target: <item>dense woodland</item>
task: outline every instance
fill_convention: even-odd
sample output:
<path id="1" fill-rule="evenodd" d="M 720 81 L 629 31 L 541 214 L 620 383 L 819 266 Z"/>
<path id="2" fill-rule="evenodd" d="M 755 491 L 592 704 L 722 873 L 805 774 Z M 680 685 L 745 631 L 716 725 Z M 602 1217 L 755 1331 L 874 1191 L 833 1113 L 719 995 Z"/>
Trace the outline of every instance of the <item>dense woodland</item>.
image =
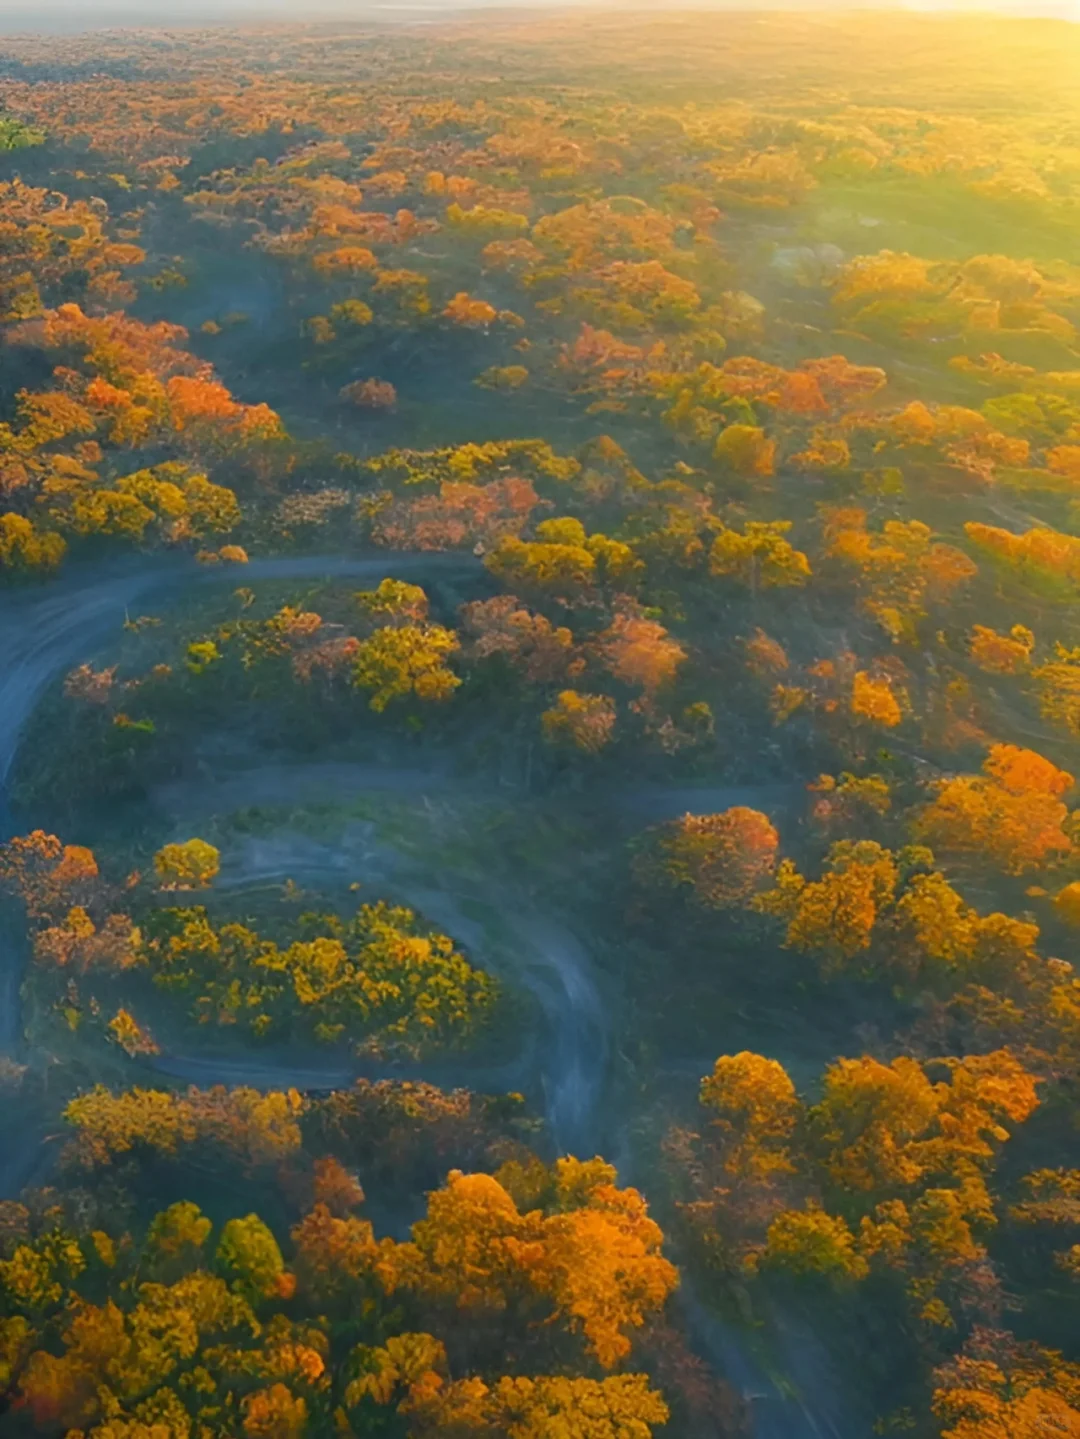
<path id="1" fill-rule="evenodd" d="M 1080 983 L 1070 959 L 1080 918 L 1080 36 L 1067 24 L 943 17 L 492 13 L 476 21 L 10 38 L 0 56 L 0 1432 L 86 1439 L 652 1439 L 1055 1439 L 1080 1435 Z"/>

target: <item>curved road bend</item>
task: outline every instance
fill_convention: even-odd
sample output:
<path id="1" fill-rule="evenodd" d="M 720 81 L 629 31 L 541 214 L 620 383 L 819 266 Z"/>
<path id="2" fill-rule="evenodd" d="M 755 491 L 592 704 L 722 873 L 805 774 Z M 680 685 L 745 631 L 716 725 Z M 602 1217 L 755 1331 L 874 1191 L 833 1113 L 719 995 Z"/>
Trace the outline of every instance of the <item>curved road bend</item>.
<path id="1" fill-rule="evenodd" d="M 192 563 L 167 559 L 153 564 L 111 565 L 107 579 L 85 570 L 8 598 L 0 615 L 0 651 L 6 660 L 0 680 L 0 822 L 7 831 L 4 786 L 24 727 L 42 693 L 59 672 L 81 660 L 138 602 L 179 583 L 236 582 L 237 571 L 196 568 Z M 520 976 L 539 1001 L 552 1037 L 542 1072 L 549 1121 L 560 1144 L 587 1153 L 610 1042 L 606 1018 L 583 946 L 557 925 L 525 910 L 514 910 L 513 929 L 532 958 Z M 756 1395 L 756 1439 L 858 1439 L 852 1426 L 842 1430 L 833 1420 L 837 1394 L 815 1395 L 815 1411 L 782 1395 L 749 1356 L 741 1338 L 701 1308 L 688 1290 L 683 1304 L 700 1348 L 745 1390 Z M 254 561 L 243 569 L 244 578 L 356 577 L 375 582 L 386 577 L 476 566 L 469 557 L 388 553 L 374 558 L 294 557 Z M 646 789 L 624 798 L 625 808 L 651 820 L 688 811 L 706 812 L 735 803 L 778 804 L 792 793 L 788 787 L 757 788 Z M 162 1071 L 197 1082 L 293 1083 L 297 1087 L 332 1088 L 348 1075 L 340 1068 L 291 1069 L 175 1058 L 161 1060 Z M 18 956 L 10 948 L 0 961 L 0 1047 L 14 1048 L 20 1037 Z M 0 1188 L 17 1191 L 36 1168 L 43 1136 L 37 1132 L 0 1162 Z M 416 892 L 415 902 L 439 924 L 441 910 L 464 940 L 462 919 L 446 896 Z M 380 789 L 429 793 L 434 775 L 384 771 Z M 310 778 L 316 793 L 341 779 L 335 767 L 313 766 Z M 373 774 L 351 766 L 353 780 L 372 789 Z M 226 801 L 232 780 L 216 786 L 214 800 Z M 283 788 L 302 787 L 293 778 Z M 806 1373 L 806 1355 L 797 1368 Z"/>

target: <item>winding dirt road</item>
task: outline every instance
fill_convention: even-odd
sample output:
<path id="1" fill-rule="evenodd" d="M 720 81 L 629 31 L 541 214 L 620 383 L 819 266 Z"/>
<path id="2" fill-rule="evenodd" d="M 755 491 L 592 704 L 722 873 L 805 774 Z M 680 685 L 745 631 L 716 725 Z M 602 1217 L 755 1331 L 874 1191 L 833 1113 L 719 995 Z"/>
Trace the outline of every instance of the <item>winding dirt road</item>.
<path id="1" fill-rule="evenodd" d="M 48 685 L 61 673 L 93 652 L 96 646 L 121 623 L 132 608 L 152 596 L 187 591 L 194 585 L 235 584 L 242 578 L 268 579 L 352 577 L 375 583 L 386 577 L 437 570 L 451 572 L 477 568 L 472 556 L 390 554 L 359 560 L 347 557 L 286 557 L 254 561 L 239 572 L 232 567 L 201 567 L 189 558 L 162 556 L 152 562 L 110 562 L 107 579 L 96 570 L 74 568 L 69 575 L 24 590 L 7 592 L 0 600 L 0 837 L 11 834 L 5 784 L 25 725 Z M 19 1014 L 20 964 L 0 935 L 5 952 L 0 953 L 0 1049 L 16 1046 L 20 1035 Z"/>
<path id="2" fill-rule="evenodd" d="M 235 584 L 237 580 L 352 577 L 374 583 L 385 577 L 477 568 L 472 557 L 388 553 L 374 557 L 290 557 L 252 562 L 242 570 L 203 568 L 173 557 L 109 567 L 108 578 L 87 570 L 3 598 L 0 610 L 0 831 L 10 833 L 4 787 L 25 726 L 47 686 L 60 674 L 89 655 L 136 604 L 169 602 L 195 585 Z M 540 1079 L 553 1138 L 561 1151 L 594 1152 L 597 1114 L 611 1054 L 610 1025 L 585 947 L 555 921 L 536 913 L 524 894 L 506 894 L 499 903 L 499 917 L 514 940 L 513 979 L 531 992 L 543 1017 L 543 1035 L 510 1069 L 461 1075 L 460 1083 L 507 1085 L 532 1072 Z M 232 811 L 247 805 L 320 803 L 378 791 L 429 796 L 466 787 L 448 771 L 317 764 L 257 769 L 203 785 L 165 787 L 158 798 L 177 819 Z M 703 1310 L 688 1289 L 684 1306 L 701 1350 L 755 1399 L 756 1439 L 862 1439 L 854 1426 L 838 1424 L 839 1398 L 817 1392 L 813 1406 L 784 1394 L 751 1357 L 739 1336 Z M 162 1056 L 156 1063 L 161 1072 L 202 1085 L 216 1082 L 326 1090 L 349 1083 L 358 1072 L 340 1065 L 289 1065 L 257 1060 Z M 619 806 L 645 823 L 689 811 L 705 814 L 740 802 L 771 810 L 791 802 L 794 786 L 691 788 L 643 787 L 616 797 Z M 254 840 L 236 864 L 243 879 L 301 877 L 339 867 L 344 858 L 335 851 L 299 835 L 280 835 L 271 840 Z M 482 928 L 464 914 L 453 893 L 427 888 L 391 863 L 388 877 L 405 899 L 465 944 L 484 949 Z M 0 1052 L 15 1052 L 20 1042 L 21 948 L 0 936 Z M 39 1130 L 0 1158 L 0 1193 L 16 1192 L 35 1170 L 43 1138 Z M 801 1335 L 790 1368 L 806 1374 L 812 1338 Z M 447 1082 L 436 1066 L 428 1066 L 424 1077 Z"/>

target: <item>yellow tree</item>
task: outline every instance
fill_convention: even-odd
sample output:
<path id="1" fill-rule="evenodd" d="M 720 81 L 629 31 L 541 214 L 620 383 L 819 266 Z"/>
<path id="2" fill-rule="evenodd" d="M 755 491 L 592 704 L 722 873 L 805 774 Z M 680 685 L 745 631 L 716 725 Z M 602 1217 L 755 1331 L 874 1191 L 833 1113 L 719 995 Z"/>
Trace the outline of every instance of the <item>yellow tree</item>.
<path id="1" fill-rule="evenodd" d="M 784 1210 L 770 1222 L 763 1247 L 752 1258 L 752 1265 L 784 1270 L 796 1275 L 855 1280 L 865 1278 L 870 1268 L 857 1247 L 855 1235 L 842 1217 L 830 1214 L 819 1206 L 811 1205 L 804 1210 Z"/>
<path id="2" fill-rule="evenodd" d="M 428 598 L 422 587 L 390 578 L 383 579 L 375 590 L 357 592 L 355 599 L 365 612 L 379 619 L 421 623 L 428 618 Z"/>
<path id="3" fill-rule="evenodd" d="M 1040 962 L 1034 949 L 1039 937 L 1038 925 L 997 912 L 982 916 L 967 904 L 939 871 L 913 875 L 896 905 L 892 918 L 900 965 L 912 968 L 912 960 L 929 960 L 932 965 L 961 973 L 979 971 L 989 979 L 1025 982 L 1034 974 Z"/>
<path id="4" fill-rule="evenodd" d="M 252 1304 L 276 1295 L 286 1297 L 291 1293 L 281 1251 L 271 1230 L 255 1213 L 243 1217 L 230 1219 L 223 1227 L 215 1256 L 217 1265 L 229 1279 L 234 1289 Z"/>
<path id="5" fill-rule="evenodd" d="M 161 888 L 167 890 L 189 890 L 209 887 L 220 870 L 220 853 L 214 846 L 196 837 L 187 841 L 166 845 L 154 855 L 154 866 Z"/>
<path id="6" fill-rule="evenodd" d="M 1030 1343 L 1020 1343 L 1010 1333 L 977 1328 L 959 1355 L 934 1371 L 933 1414 L 942 1426 L 943 1439 L 1067 1439 L 1080 1433 L 1080 1366 L 1065 1360 L 1061 1354 Z"/>
<path id="7" fill-rule="evenodd" d="M 811 574 L 809 561 L 803 552 L 796 550 L 784 536 L 792 527 L 790 521 L 757 522 L 747 521 L 742 534 L 732 528 L 720 527 L 709 551 L 709 567 L 712 574 L 736 579 L 754 589 L 799 586 L 804 585 Z"/>
<path id="8" fill-rule="evenodd" d="M 923 1065 L 909 1056 L 900 1056 L 887 1065 L 869 1056 L 839 1060 L 825 1071 L 822 1098 L 808 1115 L 811 1139 L 830 1183 L 842 1194 L 883 1197 L 939 1178 L 961 1189 L 970 1187 L 981 1203 L 984 1219 L 992 1222 L 992 1213 L 980 1173 L 1010 1134 L 1004 1122 L 1021 1123 L 1037 1108 L 1037 1079 L 1006 1049 L 987 1054 L 940 1061 L 947 1078 L 933 1082 Z"/>
<path id="9" fill-rule="evenodd" d="M 737 1054 L 717 1058 L 712 1073 L 701 1080 L 700 1103 L 716 1117 L 711 1120 L 713 1130 L 721 1137 L 725 1168 L 734 1175 L 760 1179 L 792 1169 L 789 1146 L 801 1110 L 791 1079 L 779 1062 L 744 1050 Z"/>
<path id="10" fill-rule="evenodd" d="M 510 588 L 544 594 L 566 600 L 579 598 L 596 583 L 629 583 L 642 568 L 641 562 L 629 545 L 599 533 L 588 535 L 580 521 L 572 517 L 559 517 L 541 522 L 536 528 L 537 539 L 528 543 L 512 535 L 504 536 L 485 561 L 487 568 Z"/>
<path id="11" fill-rule="evenodd" d="M 60 565 L 68 547 L 61 535 L 49 530 L 43 530 L 26 517 L 13 511 L 0 515 L 0 567 L 15 570 L 51 570 Z"/>
<path id="12" fill-rule="evenodd" d="M 894 728 L 902 722 L 903 714 L 901 702 L 889 678 L 884 675 L 873 675 L 864 671 L 859 671 L 854 675 L 850 705 L 853 716 L 887 728 Z"/>
<path id="13" fill-rule="evenodd" d="M 433 1392 L 422 1390 L 399 1407 L 411 1420 L 410 1432 L 418 1439 L 431 1439 L 452 1433 L 468 1436 L 506 1435 L 508 1439 L 544 1439 L 557 1434 L 568 1439 L 650 1439 L 654 1426 L 665 1424 L 670 1414 L 658 1390 L 650 1388 L 647 1374 L 621 1374 L 600 1379 L 566 1376 L 504 1377 L 489 1385 L 478 1379 L 459 1380 Z"/>
<path id="14" fill-rule="evenodd" d="M 248 1439 L 302 1439 L 308 1432 L 308 1406 L 303 1396 L 294 1395 L 286 1384 L 279 1382 L 250 1394 L 244 1398 L 243 1434 Z"/>
<path id="15" fill-rule="evenodd" d="M 893 902 L 900 873 L 894 855 L 874 841 L 839 841 L 830 849 L 827 870 L 819 881 L 808 882 L 787 859 L 778 869 L 776 887 L 756 899 L 754 907 L 787 920 L 786 946 L 819 955 L 826 974 L 845 968 L 855 957 L 869 949 L 879 914 Z"/>
<path id="16" fill-rule="evenodd" d="M 760 427 L 737 423 L 729 425 L 721 431 L 715 443 L 713 453 L 714 457 L 737 474 L 746 477 L 768 478 L 774 474 L 776 442 L 768 438 Z"/>
<path id="17" fill-rule="evenodd" d="M 1031 668 L 1031 678 L 1035 686 L 1041 713 L 1043 717 L 1061 726 L 1074 737 L 1080 734 L 1080 649 L 1055 644 L 1053 658 Z"/>
<path id="18" fill-rule="evenodd" d="M 541 726 L 545 739 L 554 744 L 564 744 L 589 754 L 596 754 L 612 739 L 616 721 L 615 703 L 609 696 L 578 693 L 572 689 L 559 692 L 555 704 L 541 715 Z"/>
<path id="19" fill-rule="evenodd" d="M 449 667 L 446 660 L 459 649 L 458 635 L 440 625 L 411 623 L 379 628 L 359 645 L 353 664 L 353 682 L 356 687 L 371 691 L 370 708 L 381 714 L 392 701 L 411 696 L 426 702 L 442 702 L 448 700 L 461 683 L 461 679 Z"/>

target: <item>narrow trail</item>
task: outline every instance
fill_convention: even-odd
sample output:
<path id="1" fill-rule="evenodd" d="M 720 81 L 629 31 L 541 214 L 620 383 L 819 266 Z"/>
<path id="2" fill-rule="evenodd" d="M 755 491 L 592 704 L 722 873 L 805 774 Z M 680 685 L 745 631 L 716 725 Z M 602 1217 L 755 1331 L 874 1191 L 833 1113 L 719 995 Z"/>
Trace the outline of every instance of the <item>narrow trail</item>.
<path id="1" fill-rule="evenodd" d="M 385 577 L 478 568 L 472 557 L 388 553 L 374 557 L 292 557 L 255 561 L 240 570 L 201 567 L 172 557 L 121 566 L 111 564 L 108 579 L 86 570 L 4 598 L 0 612 L 0 838 L 11 833 L 4 787 L 27 721 L 48 685 L 66 669 L 88 656 L 136 604 L 168 602 L 199 586 L 255 579 L 360 577 L 374 583 Z M 534 1073 L 539 1079 L 551 1132 L 560 1151 L 594 1152 L 600 1103 L 611 1054 L 610 1024 L 585 946 L 554 920 L 537 912 L 525 892 L 507 892 L 496 907 L 516 953 L 512 978 L 531 993 L 543 1018 L 543 1034 L 508 1067 L 480 1073 L 463 1065 L 457 1082 L 450 1066 L 426 1065 L 421 1072 L 432 1081 L 506 1086 Z M 482 789 L 440 769 L 418 770 L 359 765 L 314 764 L 265 767 L 198 785 L 165 786 L 156 798 L 178 821 L 258 805 L 332 803 L 374 792 L 422 796 Z M 755 1439 L 863 1439 L 864 1429 L 834 1418 L 839 1403 L 816 1384 L 814 1411 L 783 1393 L 752 1358 L 742 1336 L 704 1309 L 687 1285 L 681 1301 L 698 1348 L 747 1394 L 756 1396 Z M 242 1057 L 158 1056 L 157 1071 L 193 1083 L 331 1089 L 350 1083 L 365 1067 Z M 645 787 L 604 799 L 643 824 L 688 812 L 707 813 L 739 803 L 772 809 L 791 802 L 795 786 L 761 787 Z M 351 859 L 304 836 L 279 834 L 272 839 L 252 839 L 224 883 L 324 875 Z M 482 928 L 463 912 L 458 896 L 417 881 L 381 851 L 372 857 L 406 900 L 466 945 L 484 949 Z M 21 1038 L 21 949 L 0 935 L 0 1050 L 17 1051 Z M 0 1156 L 0 1194 L 13 1193 L 39 1170 L 44 1134 L 37 1127 Z M 785 1335 L 783 1360 L 801 1379 L 821 1370 L 821 1346 L 810 1334 Z"/>
<path id="2" fill-rule="evenodd" d="M 569 1151 L 596 1148 L 595 1116 L 609 1062 L 611 1044 L 610 1026 L 584 945 L 564 927 L 538 912 L 528 896 L 504 887 L 489 900 L 517 948 L 516 963 L 505 977 L 529 990 L 544 1018 L 546 1033 L 537 1062 L 549 1126 L 558 1149 Z M 349 763 L 260 766 L 199 782 L 167 785 L 155 790 L 155 803 L 177 823 L 196 828 L 201 820 L 253 806 L 290 808 L 322 803 L 342 804 L 374 793 L 435 799 L 461 795 L 509 798 L 490 783 L 457 777 L 444 767 L 401 769 Z M 477 954 L 485 952 L 484 928 L 463 913 L 460 901 L 443 882 L 437 890 L 417 881 L 389 850 L 373 842 L 370 826 L 354 822 L 331 847 L 297 834 L 278 833 L 270 839 L 248 841 L 239 869 L 250 881 L 334 875 L 377 880 Z M 767 807 L 790 802 L 793 787 L 653 787 L 601 797 L 614 809 L 642 823 L 685 813 L 709 813 L 741 803 Z M 222 879 L 230 882 L 227 864 Z"/>
<path id="3" fill-rule="evenodd" d="M 559 1152 L 584 1152 L 596 1148 L 595 1120 L 608 1065 L 609 1028 L 587 954 L 573 934 L 536 912 L 526 895 L 503 887 L 489 906 L 507 940 L 494 948 L 484 926 L 464 912 L 465 897 L 455 890 L 452 872 L 436 890 L 391 848 L 377 841 L 370 824 L 352 821 L 331 844 L 284 830 L 265 838 L 248 838 L 224 856 L 216 888 L 225 890 L 254 884 L 361 879 L 365 887 L 409 904 L 463 945 L 474 959 L 511 987 L 519 986 L 532 996 L 541 1022 L 540 1032 L 529 1037 L 512 1063 L 486 1068 L 464 1058 L 428 1061 L 421 1067 L 404 1065 L 300 1068 L 292 1061 L 171 1057 L 149 1061 L 156 1068 L 197 1083 L 199 1075 L 219 1083 L 226 1073 L 237 1083 L 329 1088 L 357 1077 L 421 1077 L 445 1086 L 462 1085 L 491 1092 L 528 1088 L 538 1081 L 552 1138 Z M 183 813 L 186 820 L 223 812 L 214 808 L 221 789 L 214 786 L 187 790 Z M 303 768 L 289 771 L 288 803 L 297 804 L 306 796 Z M 242 803 L 263 792 L 264 774 L 257 770 L 251 791 L 237 790 Z M 316 776 L 315 793 L 319 793 L 322 776 Z"/>
<path id="4" fill-rule="evenodd" d="M 11 834 L 6 783 L 25 725 L 47 687 L 60 674 L 86 656 L 122 622 L 130 609 L 155 595 L 178 597 L 194 587 L 238 583 L 239 579 L 362 578 L 374 583 L 386 577 L 439 570 L 446 572 L 477 569 L 478 563 L 472 556 L 388 554 L 359 560 L 349 557 L 286 557 L 254 561 L 240 569 L 229 566 L 201 566 L 188 557 L 160 556 L 153 561 L 110 562 L 108 578 L 102 578 L 96 568 L 74 567 L 68 575 L 21 591 L 7 591 L 0 603 L 0 839 Z M 0 936 L 0 1049 L 16 1047 L 20 1034 L 20 967 L 16 956 Z"/>

